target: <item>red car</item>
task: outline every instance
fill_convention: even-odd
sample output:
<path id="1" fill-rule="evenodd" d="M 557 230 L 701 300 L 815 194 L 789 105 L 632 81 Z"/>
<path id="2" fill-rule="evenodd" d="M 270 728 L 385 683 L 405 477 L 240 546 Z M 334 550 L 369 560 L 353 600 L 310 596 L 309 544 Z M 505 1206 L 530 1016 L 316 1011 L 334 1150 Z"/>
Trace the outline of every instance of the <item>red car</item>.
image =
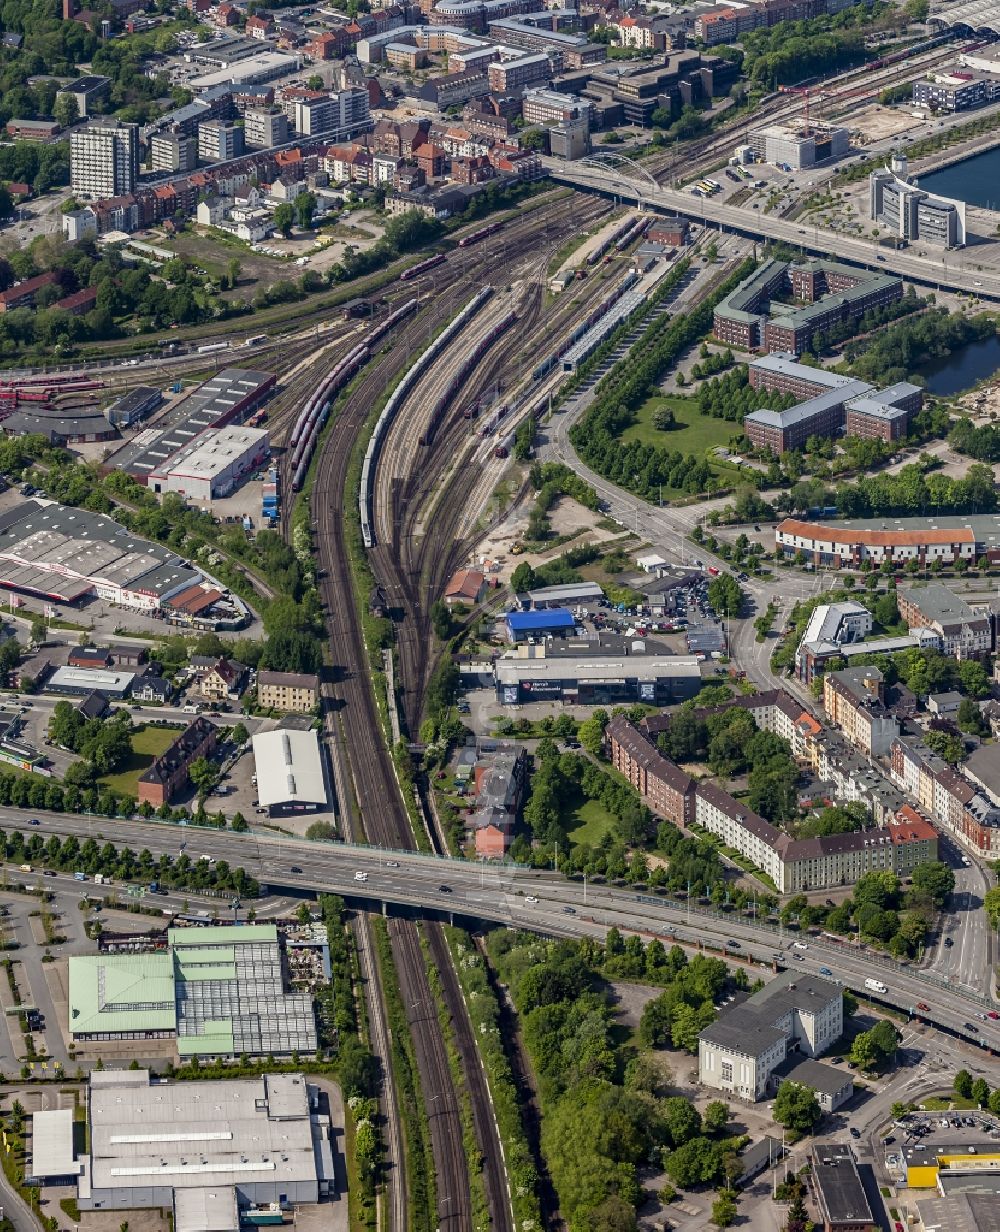
<path id="1" fill-rule="evenodd" d="M 987 1017 L 992 1020 L 1000 1020 L 1000 1014 L 996 1011 L 987 1011 Z"/>
<path id="2" fill-rule="evenodd" d="M 928 1012 L 930 1008 L 926 1003 L 922 1002 L 918 1002 L 916 1007 L 918 1011 Z"/>

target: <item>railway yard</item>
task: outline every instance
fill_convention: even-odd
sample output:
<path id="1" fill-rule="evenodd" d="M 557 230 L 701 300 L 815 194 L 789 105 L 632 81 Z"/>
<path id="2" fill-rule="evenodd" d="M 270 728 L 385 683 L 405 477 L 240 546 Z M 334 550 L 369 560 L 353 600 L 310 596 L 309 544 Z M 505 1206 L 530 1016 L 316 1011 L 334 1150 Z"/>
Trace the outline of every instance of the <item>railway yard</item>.
<path id="1" fill-rule="evenodd" d="M 522 471 L 511 493 L 509 459 L 519 423 L 543 419 L 567 378 L 608 337 L 614 343 L 574 381 L 572 392 L 538 443 L 540 461 L 577 462 L 566 443 L 567 426 L 590 404 L 600 378 L 632 349 L 653 317 L 691 311 L 719 289 L 749 255 L 752 243 L 743 233 L 712 239 L 703 219 L 683 251 L 662 251 L 653 273 L 628 253 L 643 239 L 650 217 L 604 195 L 550 187 L 503 216 L 462 226 L 370 285 L 359 318 L 336 296 L 304 301 L 291 313 L 260 314 L 264 334 L 236 321 L 184 329 L 158 351 L 137 359 L 135 339 L 108 343 L 99 362 L 48 374 L 13 374 L 0 384 L 0 408 L 69 408 L 145 385 L 200 381 L 226 364 L 264 369 L 278 379 L 274 394 L 245 423 L 266 428 L 282 500 L 271 525 L 300 556 L 308 527 L 326 639 L 320 710 L 341 839 L 387 852 L 449 854 L 430 788 L 408 775 L 406 743 L 418 740 L 441 651 L 432 612 L 452 576 L 490 542 L 503 548 L 516 537 L 505 515 L 528 491 Z M 351 917 L 367 1043 L 379 1064 L 383 1168 L 378 1226 L 427 1232 L 472 1232 L 484 1226 L 476 1195 L 482 1195 L 493 1232 L 514 1232 L 516 1225 L 507 1167 L 487 1075 L 444 925 L 404 906 L 383 925 L 361 909 Z M 890 58 L 815 89 L 814 113 L 829 121 L 875 103 L 880 92 L 953 59 L 954 48 L 930 45 L 904 62 Z M 641 159 L 650 180 L 678 185 L 720 166 L 741 136 L 741 124 Z M 755 104 L 745 127 L 790 120 L 802 111 L 802 98 L 777 91 Z M 556 295 L 551 278 L 581 232 L 589 236 L 584 267 Z M 391 665 L 366 639 L 376 594 L 392 625 Z M 630 510 L 595 482 L 603 509 L 626 531 Z M 530 1066 L 517 1038 L 508 1041 L 509 1062 L 528 1088 Z M 236 564 L 266 602 L 280 596 L 250 568 Z M 690 260 L 655 302 L 649 296 L 683 258 Z M 557 918 L 546 933 L 576 935 L 580 928 Z M 541 1199 L 554 1221 L 560 1216 L 543 1177 Z M 676 518 L 682 543 L 686 514 L 657 510 L 659 519 Z M 587 350 L 590 332 L 614 321 Z M 417 1192 L 431 1195 L 420 1212 Z"/>

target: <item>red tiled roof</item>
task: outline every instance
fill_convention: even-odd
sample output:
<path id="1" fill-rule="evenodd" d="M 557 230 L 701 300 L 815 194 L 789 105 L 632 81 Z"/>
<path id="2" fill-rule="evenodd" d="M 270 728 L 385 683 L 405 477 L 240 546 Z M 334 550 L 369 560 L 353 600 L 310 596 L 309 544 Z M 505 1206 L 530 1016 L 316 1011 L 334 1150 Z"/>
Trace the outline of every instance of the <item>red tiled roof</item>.
<path id="1" fill-rule="evenodd" d="M 776 529 L 783 533 L 825 542 L 871 546 L 914 546 L 925 544 L 975 543 L 975 536 L 970 527 L 958 528 L 951 530 L 929 529 L 918 531 L 890 530 L 865 530 L 833 527 L 786 518 Z"/>

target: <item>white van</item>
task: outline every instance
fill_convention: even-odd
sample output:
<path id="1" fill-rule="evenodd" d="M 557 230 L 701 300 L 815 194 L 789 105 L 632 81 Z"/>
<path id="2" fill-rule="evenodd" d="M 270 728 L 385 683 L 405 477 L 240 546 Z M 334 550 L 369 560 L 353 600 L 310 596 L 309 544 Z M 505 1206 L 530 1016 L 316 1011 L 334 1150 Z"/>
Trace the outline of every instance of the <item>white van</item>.
<path id="1" fill-rule="evenodd" d="M 366 882 L 368 878 L 368 873 L 360 870 L 355 872 L 354 877 L 356 882 Z"/>
<path id="2" fill-rule="evenodd" d="M 792 948 L 799 950 L 807 950 L 809 946 L 805 943 L 800 941 L 796 941 L 792 943 Z"/>

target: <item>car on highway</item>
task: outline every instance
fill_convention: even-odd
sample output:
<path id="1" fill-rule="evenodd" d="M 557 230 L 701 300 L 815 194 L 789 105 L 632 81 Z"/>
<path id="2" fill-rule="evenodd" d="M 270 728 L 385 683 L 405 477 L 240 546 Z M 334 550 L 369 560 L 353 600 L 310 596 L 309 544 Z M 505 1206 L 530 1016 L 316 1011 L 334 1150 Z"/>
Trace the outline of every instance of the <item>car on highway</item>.
<path id="1" fill-rule="evenodd" d="M 737 949 L 742 949 L 741 943 L 734 939 L 728 939 L 725 944 L 727 948 Z"/>
<path id="2" fill-rule="evenodd" d="M 366 882 L 368 878 L 368 874 L 364 871 L 359 870 L 354 873 L 354 878 L 356 882 Z"/>
<path id="3" fill-rule="evenodd" d="M 799 953 L 795 953 L 790 956 L 796 961 L 804 962 L 805 960 L 804 956 Z"/>
<path id="4" fill-rule="evenodd" d="M 41 824 L 39 818 L 33 818 L 29 821 L 31 826 L 38 826 Z"/>
<path id="5" fill-rule="evenodd" d="M 536 904 L 540 901 L 536 896 L 530 895 L 525 896 L 525 902 L 528 904 Z"/>
<path id="6" fill-rule="evenodd" d="M 818 974 L 822 976 L 831 977 L 833 976 L 833 971 L 829 968 L 824 966 L 819 969 Z"/>
<path id="7" fill-rule="evenodd" d="M 860 1131 L 855 1127 L 850 1127 L 849 1132 L 852 1138 L 856 1139 L 860 1139 L 861 1135 Z"/>
<path id="8" fill-rule="evenodd" d="M 440 893 L 452 893 L 452 889 L 449 885 L 445 884 L 440 884 L 438 888 Z"/>
<path id="9" fill-rule="evenodd" d="M 964 1029 L 972 1033 L 977 1034 L 979 1033 L 979 1028 L 974 1024 L 968 1021 L 963 1024 Z"/>
<path id="10" fill-rule="evenodd" d="M 996 1011 L 987 1011 L 987 1017 L 991 1020 L 995 1021 L 1000 1020 L 1000 1014 Z"/>
<path id="11" fill-rule="evenodd" d="M 573 907 L 568 905 L 563 907 L 563 912 L 566 914 L 575 915 L 577 910 Z"/>
<path id="12" fill-rule="evenodd" d="M 299 866 L 294 866 L 294 865 L 290 867 L 290 872 L 293 874 L 303 874 L 303 869 Z"/>
<path id="13" fill-rule="evenodd" d="M 398 861 L 394 860 L 387 861 L 387 868 L 399 868 L 400 866 Z"/>
<path id="14" fill-rule="evenodd" d="M 791 944 L 793 948 L 799 950 L 807 950 L 809 946 L 805 943 L 800 941 L 795 941 Z"/>
<path id="15" fill-rule="evenodd" d="M 926 1003 L 921 1001 L 917 1003 L 916 1008 L 918 1011 L 927 1012 L 931 1009 Z"/>
<path id="16" fill-rule="evenodd" d="M 946 948 L 950 948 L 953 947 L 954 943 L 953 939 L 950 937 L 946 937 L 943 943 Z"/>

